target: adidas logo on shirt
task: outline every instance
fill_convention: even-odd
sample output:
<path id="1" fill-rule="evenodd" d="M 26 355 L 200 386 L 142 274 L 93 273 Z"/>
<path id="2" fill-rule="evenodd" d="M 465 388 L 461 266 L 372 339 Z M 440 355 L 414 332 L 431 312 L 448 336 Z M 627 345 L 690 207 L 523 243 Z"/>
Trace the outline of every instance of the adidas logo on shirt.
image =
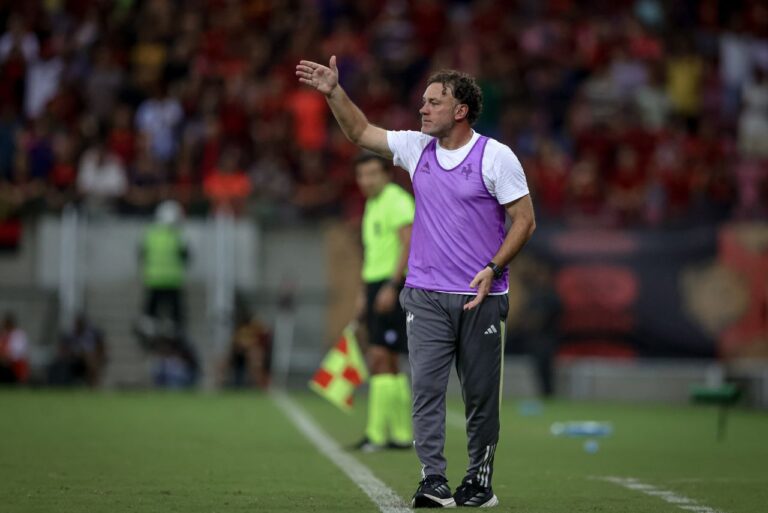
<path id="1" fill-rule="evenodd" d="M 491 325 L 488 329 L 485 330 L 484 334 L 487 335 L 499 333 L 495 325 Z"/>

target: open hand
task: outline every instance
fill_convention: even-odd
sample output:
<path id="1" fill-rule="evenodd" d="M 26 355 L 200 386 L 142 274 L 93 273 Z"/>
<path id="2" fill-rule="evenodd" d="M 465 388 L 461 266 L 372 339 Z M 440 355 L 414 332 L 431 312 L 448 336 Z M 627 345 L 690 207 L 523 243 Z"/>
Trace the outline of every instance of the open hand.
<path id="1" fill-rule="evenodd" d="M 493 280 L 493 271 L 487 267 L 477 273 L 470 284 L 470 288 L 477 289 L 477 294 L 474 299 L 464 305 L 463 310 L 471 310 L 480 304 L 489 293 Z"/>
<path id="2" fill-rule="evenodd" d="M 301 60 L 296 67 L 296 74 L 300 82 L 310 86 L 327 96 L 335 89 L 338 84 L 338 69 L 336 63 L 336 57 L 335 55 L 330 58 L 328 67 L 322 65 L 311 61 Z"/>

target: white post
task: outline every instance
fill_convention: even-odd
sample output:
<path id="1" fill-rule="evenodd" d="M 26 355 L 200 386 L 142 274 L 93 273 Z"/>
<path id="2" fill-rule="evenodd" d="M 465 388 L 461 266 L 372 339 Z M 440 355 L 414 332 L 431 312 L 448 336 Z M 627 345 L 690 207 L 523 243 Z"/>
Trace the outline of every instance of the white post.
<path id="1" fill-rule="evenodd" d="M 82 305 L 82 289 L 83 285 L 79 270 L 79 246 L 81 235 L 79 214 L 75 206 L 69 204 L 64 207 L 61 217 L 60 234 L 60 252 L 58 286 L 58 292 L 60 308 L 59 324 L 61 328 L 67 328 L 72 325 L 75 316 Z"/>
<path id="2" fill-rule="evenodd" d="M 235 292 L 235 245 L 234 222 L 231 212 L 220 210 L 214 215 L 212 226 L 214 235 L 213 264 L 208 287 L 208 315 L 211 320 L 212 345 L 205 375 L 205 387 L 211 389 L 218 385 L 216 373 L 219 364 L 225 355 L 232 335 Z"/>

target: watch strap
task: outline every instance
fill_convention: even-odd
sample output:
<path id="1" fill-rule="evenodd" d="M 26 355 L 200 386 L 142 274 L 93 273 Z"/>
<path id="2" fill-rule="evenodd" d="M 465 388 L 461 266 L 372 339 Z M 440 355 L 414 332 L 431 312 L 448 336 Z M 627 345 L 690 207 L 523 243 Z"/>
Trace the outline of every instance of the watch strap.
<path id="1" fill-rule="evenodd" d="M 493 271 L 494 279 L 498 279 L 502 277 L 503 275 L 503 268 L 491 261 L 485 266 L 491 269 Z"/>

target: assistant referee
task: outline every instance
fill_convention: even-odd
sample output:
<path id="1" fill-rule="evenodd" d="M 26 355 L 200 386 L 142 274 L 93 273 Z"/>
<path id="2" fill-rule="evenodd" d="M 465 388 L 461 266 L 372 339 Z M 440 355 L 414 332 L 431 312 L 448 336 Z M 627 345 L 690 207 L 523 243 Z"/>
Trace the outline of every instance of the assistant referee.
<path id="1" fill-rule="evenodd" d="M 366 355 L 371 372 L 367 425 L 363 439 L 355 445 L 358 449 L 369 452 L 385 449 L 403 449 L 412 447 L 411 392 L 407 376 L 399 371 L 399 353 L 407 352 L 406 318 L 397 298 L 404 284 L 415 208 L 412 196 L 399 186 L 391 182 L 391 169 L 385 159 L 366 152 L 355 161 L 356 181 L 366 199 L 362 228 L 364 252 L 362 275 L 364 286 L 358 303 L 366 320 L 369 345 Z"/>

